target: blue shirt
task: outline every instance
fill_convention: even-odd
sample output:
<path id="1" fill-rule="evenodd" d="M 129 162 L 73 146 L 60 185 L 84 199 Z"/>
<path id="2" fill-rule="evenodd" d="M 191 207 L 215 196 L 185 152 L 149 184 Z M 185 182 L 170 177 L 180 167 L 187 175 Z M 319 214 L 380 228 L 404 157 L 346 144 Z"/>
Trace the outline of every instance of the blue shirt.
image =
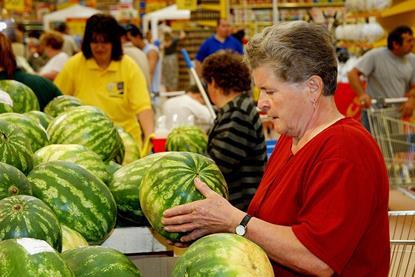
<path id="1" fill-rule="evenodd" d="M 232 50 L 242 55 L 243 55 L 243 47 L 241 42 L 240 42 L 232 36 L 229 36 L 223 43 L 220 41 L 216 39 L 215 35 L 213 35 L 205 41 L 204 42 L 199 49 L 199 50 L 196 55 L 196 59 L 201 62 L 207 57 L 212 54 L 220 50 L 226 50 L 224 49 Z"/>

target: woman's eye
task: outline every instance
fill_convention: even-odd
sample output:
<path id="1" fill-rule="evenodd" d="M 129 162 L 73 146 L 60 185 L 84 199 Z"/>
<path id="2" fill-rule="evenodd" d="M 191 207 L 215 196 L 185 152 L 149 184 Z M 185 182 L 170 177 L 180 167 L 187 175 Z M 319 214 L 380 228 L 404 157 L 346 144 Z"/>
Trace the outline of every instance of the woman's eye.
<path id="1" fill-rule="evenodd" d="M 265 91 L 265 92 L 268 96 L 272 96 L 275 92 L 276 91 Z"/>

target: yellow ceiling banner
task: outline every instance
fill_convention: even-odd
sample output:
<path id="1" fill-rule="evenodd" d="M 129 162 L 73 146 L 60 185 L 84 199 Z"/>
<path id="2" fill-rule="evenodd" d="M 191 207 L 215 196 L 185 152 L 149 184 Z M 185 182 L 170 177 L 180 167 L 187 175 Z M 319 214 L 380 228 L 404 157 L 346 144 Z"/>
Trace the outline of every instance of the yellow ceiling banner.
<path id="1" fill-rule="evenodd" d="M 197 9 L 197 0 L 176 0 L 176 4 L 178 9 L 185 9 L 193 11 Z"/>
<path id="2" fill-rule="evenodd" d="M 25 0 L 6 0 L 5 3 L 5 7 L 7 10 L 19 12 L 24 12 L 25 8 Z"/>

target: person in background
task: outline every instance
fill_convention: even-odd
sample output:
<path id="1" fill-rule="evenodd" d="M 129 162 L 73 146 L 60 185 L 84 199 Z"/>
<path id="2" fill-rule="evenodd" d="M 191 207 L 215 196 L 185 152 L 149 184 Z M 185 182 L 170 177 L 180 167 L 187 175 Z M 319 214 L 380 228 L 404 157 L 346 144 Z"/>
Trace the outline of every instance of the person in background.
<path id="1" fill-rule="evenodd" d="M 25 57 L 25 53 L 24 36 L 25 28 L 23 24 L 22 23 L 18 23 L 13 30 L 12 37 L 11 35 L 10 39 L 12 43 L 13 53 L 14 53 L 16 57 Z"/>
<path id="2" fill-rule="evenodd" d="M 63 44 L 62 51 L 66 53 L 69 57 L 79 52 L 79 48 L 74 38 L 70 35 L 70 31 L 68 26 L 64 21 L 57 26 L 55 30 L 61 34 L 62 35 L 64 40 Z"/>
<path id="3" fill-rule="evenodd" d="M 243 55 L 243 47 L 241 42 L 231 35 L 231 29 L 230 25 L 228 21 L 224 19 L 219 19 L 217 22 L 216 33 L 202 43 L 196 55 L 195 69 L 199 76 L 201 75 L 201 65 L 205 58 L 214 53 L 220 50 L 224 50 L 228 49 L 236 52 Z"/>
<path id="4" fill-rule="evenodd" d="M 139 28 L 132 24 L 127 25 L 127 34 L 128 38 L 133 44 L 144 52 L 147 56 L 149 64 L 150 69 L 151 91 L 153 97 L 158 95 L 160 91 L 161 79 L 161 58 L 159 50 L 156 46 L 150 43 L 145 41 L 142 33 Z"/>
<path id="5" fill-rule="evenodd" d="M 389 33 L 387 41 L 387 47 L 377 48 L 371 50 L 361 57 L 356 65 L 348 74 L 348 79 L 351 87 L 358 96 L 362 107 L 368 109 L 371 105 L 371 99 L 388 98 L 398 98 L 408 95 L 410 99 L 401 106 L 401 112 L 403 117 L 411 116 L 415 107 L 415 68 L 412 67 L 410 60 L 410 54 L 413 48 L 414 42 L 413 33 L 410 27 L 404 26 L 399 26 Z M 365 92 L 360 79 L 361 74 L 367 78 L 367 88 Z M 362 112 L 362 123 L 368 128 L 367 112 Z"/>
<path id="6" fill-rule="evenodd" d="M 210 126 L 212 119 L 208 109 L 205 104 L 202 96 L 197 86 L 192 84 L 187 90 L 186 94 L 178 96 L 173 97 L 165 101 L 162 108 L 162 113 L 166 116 L 167 122 L 167 126 L 174 127 L 175 124 L 186 123 L 189 121 L 189 117 L 194 119 L 194 124 L 199 126 L 206 131 Z"/>
<path id="7" fill-rule="evenodd" d="M 45 32 L 40 38 L 40 48 L 43 53 L 49 58 L 48 62 L 39 70 L 39 75 L 53 81 L 61 70 L 69 58 L 67 54 L 61 50 L 64 42 L 63 36 L 59 33 L 54 31 L 49 32 Z"/>
<path id="8" fill-rule="evenodd" d="M 251 80 L 248 67 L 242 61 L 242 57 L 238 54 L 227 51 L 219 51 L 204 60 L 202 70 L 202 76 L 208 87 L 208 93 L 211 100 L 219 110 L 213 126 L 209 133 L 207 152 L 210 157 L 216 162 L 224 176 L 229 188 L 229 199 L 231 203 L 240 209 L 246 211 L 260 181 L 267 158 L 265 140 L 262 123 L 253 101 L 248 94 L 251 90 Z"/>
<path id="9" fill-rule="evenodd" d="M 137 64 L 130 57 L 123 55 L 120 26 L 112 16 L 101 14 L 96 14 L 87 19 L 82 48 L 82 52 L 71 57 L 55 80 L 56 85 L 60 88 L 64 94 L 71 95 L 79 98 L 83 104 L 96 106 L 104 111 L 113 121 L 117 125 L 123 128 L 133 136 L 141 149 L 143 138 L 147 139 L 153 132 L 154 126 L 153 113 L 144 75 Z"/>
<path id="10" fill-rule="evenodd" d="M 18 81 L 26 85 L 31 88 L 37 97 L 41 110 L 54 98 L 58 96 L 62 95 L 59 89 L 50 81 L 42 77 L 35 75 L 27 73 L 18 68 L 17 65 L 15 56 L 12 50 L 11 42 L 4 34 L 0 32 L 0 80 L 4 80 L 9 79 Z"/>
<path id="11" fill-rule="evenodd" d="M 164 39 L 162 44 L 163 48 L 162 74 L 162 81 L 167 91 L 176 91 L 178 86 L 179 76 L 178 51 L 178 45 L 180 41 L 185 38 L 185 34 L 182 30 L 179 37 L 173 37 L 172 32 L 164 32 Z"/>
<path id="12" fill-rule="evenodd" d="M 127 28 L 129 28 L 125 26 L 121 26 L 121 28 L 122 36 L 121 36 L 123 48 L 124 53 L 134 60 L 139 66 L 143 73 L 145 77 L 147 86 L 149 91 L 150 91 L 150 83 L 151 85 L 150 76 L 150 69 L 148 60 L 146 54 L 139 48 L 133 45 L 131 41 L 129 39 L 127 33 Z"/>
<path id="13" fill-rule="evenodd" d="M 198 179 L 194 183 L 205 199 L 166 210 L 162 222 L 167 232 L 187 232 L 178 245 L 193 241 L 202 236 L 217 232 L 235 233 L 245 237 L 262 247 L 272 262 L 275 276 L 388 276 L 390 251 L 388 213 L 388 201 L 389 191 L 388 178 L 382 154 L 376 142 L 360 123 L 350 118 L 346 118 L 337 110 L 333 95 L 336 89 L 337 61 L 330 34 L 323 26 L 302 21 L 291 21 L 277 24 L 266 28 L 251 39 L 246 48 L 246 60 L 250 67 L 256 85 L 261 91 L 258 107 L 272 119 L 276 129 L 281 135 L 269 161 L 258 189 L 246 213 L 236 208 Z"/>
<path id="14" fill-rule="evenodd" d="M 39 39 L 41 35 L 41 32 L 34 30 L 35 31 L 30 31 L 28 35 L 27 48 L 27 60 L 29 64 L 35 72 L 38 72 L 47 62 L 47 57 L 41 53 L 41 48 Z"/>

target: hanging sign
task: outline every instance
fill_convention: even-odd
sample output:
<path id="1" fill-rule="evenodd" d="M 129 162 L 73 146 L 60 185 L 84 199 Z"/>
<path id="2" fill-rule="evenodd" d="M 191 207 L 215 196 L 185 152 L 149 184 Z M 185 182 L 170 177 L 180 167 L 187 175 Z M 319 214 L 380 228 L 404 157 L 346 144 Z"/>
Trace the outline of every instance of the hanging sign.
<path id="1" fill-rule="evenodd" d="M 194 11 L 197 9 L 197 0 L 176 0 L 177 8 L 180 9 L 184 9 Z"/>

